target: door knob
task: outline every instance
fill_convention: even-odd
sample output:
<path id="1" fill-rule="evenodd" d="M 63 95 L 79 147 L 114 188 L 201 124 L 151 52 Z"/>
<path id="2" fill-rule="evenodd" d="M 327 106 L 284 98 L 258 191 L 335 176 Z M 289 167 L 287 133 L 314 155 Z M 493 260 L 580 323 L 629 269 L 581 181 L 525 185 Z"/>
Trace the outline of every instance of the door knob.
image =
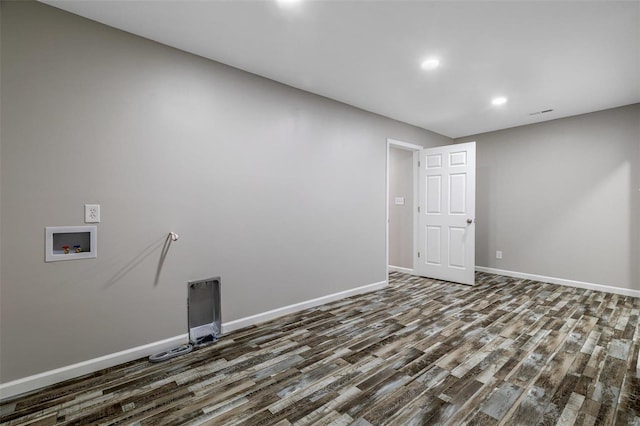
<path id="1" fill-rule="evenodd" d="M 469 218 L 466 220 L 467 224 L 469 224 L 473 223 L 473 220 Z"/>

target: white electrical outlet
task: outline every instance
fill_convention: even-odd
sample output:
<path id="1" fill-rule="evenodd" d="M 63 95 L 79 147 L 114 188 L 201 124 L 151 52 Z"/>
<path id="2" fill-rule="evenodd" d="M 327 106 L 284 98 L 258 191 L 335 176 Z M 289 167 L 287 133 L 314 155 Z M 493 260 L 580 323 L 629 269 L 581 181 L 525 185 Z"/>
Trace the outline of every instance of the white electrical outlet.
<path id="1" fill-rule="evenodd" d="M 496 251 L 496 259 L 502 259 L 502 251 Z"/>
<path id="2" fill-rule="evenodd" d="M 100 205 L 98 204 L 85 204 L 85 223 L 96 223 L 100 222 Z"/>

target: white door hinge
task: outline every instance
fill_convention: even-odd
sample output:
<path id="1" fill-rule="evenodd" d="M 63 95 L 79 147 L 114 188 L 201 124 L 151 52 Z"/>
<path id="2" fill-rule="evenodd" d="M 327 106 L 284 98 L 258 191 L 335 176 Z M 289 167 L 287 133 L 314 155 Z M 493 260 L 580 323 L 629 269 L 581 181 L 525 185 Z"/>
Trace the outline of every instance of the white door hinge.
<path id="1" fill-rule="evenodd" d="M 420 258 L 420 252 L 418 252 L 418 258 Z"/>

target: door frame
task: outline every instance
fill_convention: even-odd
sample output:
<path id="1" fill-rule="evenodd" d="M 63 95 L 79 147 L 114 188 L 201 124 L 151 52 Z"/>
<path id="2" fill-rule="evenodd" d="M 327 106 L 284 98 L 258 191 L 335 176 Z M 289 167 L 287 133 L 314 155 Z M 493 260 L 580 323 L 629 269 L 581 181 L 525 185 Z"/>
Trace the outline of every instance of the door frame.
<path id="1" fill-rule="evenodd" d="M 412 264 L 412 269 L 402 268 L 394 268 L 394 270 L 410 274 L 415 274 L 415 265 L 418 242 L 416 236 L 418 214 L 415 206 L 417 202 L 418 192 L 418 165 L 419 150 L 426 148 L 422 146 L 388 138 L 387 138 L 386 161 L 386 235 L 385 243 L 386 269 L 387 277 L 390 270 L 389 267 L 389 217 L 391 201 L 390 200 L 390 148 L 396 148 L 413 152 L 412 170 L 413 178 L 413 193 L 414 205 L 412 217 L 413 219 L 412 245 L 413 249 Z"/>

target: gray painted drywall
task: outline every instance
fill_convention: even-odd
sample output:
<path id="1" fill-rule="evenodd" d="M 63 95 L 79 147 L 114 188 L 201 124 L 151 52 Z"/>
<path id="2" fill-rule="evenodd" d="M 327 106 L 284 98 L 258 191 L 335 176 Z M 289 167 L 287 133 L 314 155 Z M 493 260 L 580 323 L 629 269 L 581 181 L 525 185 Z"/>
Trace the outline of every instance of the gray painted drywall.
<path id="1" fill-rule="evenodd" d="M 413 173 L 413 151 L 390 147 L 389 152 L 389 265 L 405 268 L 413 269 L 413 200 L 414 196 Z M 405 205 L 395 205 L 395 197 L 404 197 Z"/>
<path id="2" fill-rule="evenodd" d="M 186 333 L 186 281 L 221 275 L 223 323 L 318 297 L 386 280 L 386 138 L 391 138 L 431 147 L 453 142 L 448 138 L 329 100 L 125 33 L 56 9 L 34 2 L 2 2 L 2 142 L 1 173 L 2 195 L 1 348 L 0 381 L 5 382 Z M 44 263 L 44 227 L 83 224 L 83 204 L 100 203 L 102 220 L 98 225 L 98 255 L 97 259 Z M 170 230 L 180 235 L 161 264 L 161 248 Z"/>
<path id="3" fill-rule="evenodd" d="M 2 167 L 2 107 L 2 103 L 0 100 L 0 322 L 1 320 L 1 300 L 2 292 L 1 294 L 2 260 L 2 243 L 1 245 L 2 237 Z M 2 88 L 2 69 L 1 38 L 0 40 L 0 98 L 1 100 Z M 0 36 L 2 33 L 2 12 L 3 8 L 0 2 Z M 0 326 L 0 357 L 1 355 L 2 342 L 1 333 L 1 324 Z M 1 360 L 0 362 L 0 383 L 1 381 Z"/>
<path id="4" fill-rule="evenodd" d="M 456 142 L 477 141 L 477 212 L 476 263 L 481 266 L 631 289 L 640 290 L 640 234 L 638 222 L 640 215 L 640 104 L 457 139 Z M 503 260 L 495 259 L 495 250 L 503 250 Z"/>

